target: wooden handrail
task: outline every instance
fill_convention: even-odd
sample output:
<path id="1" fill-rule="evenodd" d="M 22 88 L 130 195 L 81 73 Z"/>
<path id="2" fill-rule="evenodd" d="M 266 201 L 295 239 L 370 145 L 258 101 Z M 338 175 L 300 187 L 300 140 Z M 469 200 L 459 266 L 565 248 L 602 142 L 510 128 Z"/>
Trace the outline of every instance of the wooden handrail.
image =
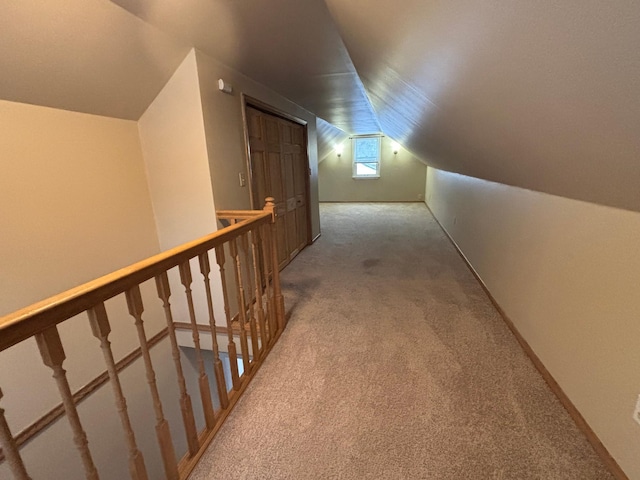
<path id="1" fill-rule="evenodd" d="M 243 219 L 254 218 L 263 212 L 251 210 L 217 210 L 216 215 L 218 219 Z"/>
<path id="2" fill-rule="evenodd" d="M 257 225 L 269 223 L 271 219 L 271 212 L 259 212 L 247 220 L 156 255 L 31 305 L 0 318 L 0 352 L 22 341 L 86 310 L 96 304 L 109 299 L 127 290 L 204 252 L 219 246 L 249 231 Z"/>
<path id="3" fill-rule="evenodd" d="M 108 381 L 111 385 L 127 450 L 130 476 L 134 479 L 147 479 L 147 469 L 127 410 L 127 401 L 119 379 L 119 371 L 139 358 L 144 365 L 144 375 L 152 401 L 155 423 L 147 427 L 154 429 L 166 477 L 172 480 L 185 479 L 214 436 L 281 333 L 284 326 L 284 303 L 280 289 L 275 226 L 275 206 L 273 198 L 269 198 L 263 211 L 220 211 L 219 219 L 232 220 L 232 225 L 206 236 L 136 263 L 0 318 L 0 352 L 32 337 L 36 340 L 42 363 L 51 369 L 62 400 L 60 405 L 16 436 L 10 430 L 0 407 L 0 461 L 6 460 L 13 475 L 20 480 L 29 478 L 18 450 L 34 436 L 44 430 L 64 412 L 69 422 L 75 446 L 81 459 L 86 478 L 97 479 L 99 474 L 77 407 L 79 403 Z M 93 335 L 98 340 L 107 370 L 76 393 L 72 392 L 64 366 L 66 354 L 57 325 L 81 313 L 87 313 Z M 182 459 L 178 459 L 165 410 L 150 351 L 151 346 L 169 337 L 180 398 L 180 407 L 188 448 Z M 118 295 L 125 298 L 130 320 L 134 323 L 140 348 L 119 362 L 115 361 L 110 339 L 111 323 L 104 302 Z M 191 330 L 198 364 L 198 383 L 206 427 L 197 433 L 191 401 L 181 361 L 176 329 Z M 169 270 L 178 273 L 188 308 L 189 324 L 174 319 L 170 299 L 180 294 L 172 291 Z M 201 352 L 200 331 L 211 336 L 215 382 L 219 402 L 214 411 L 209 380 Z M 148 305 L 160 301 L 167 326 L 156 336 L 148 338 L 143 317 Z M 232 384 L 227 384 L 219 354 L 216 334 L 227 333 Z M 198 311 L 191 291 L 197 282 L 204 287 L 207 301 L 206 312 Z M 213 288 L 221 288 L 226 329 L 215 316 Z M 153 300 L 143 298 L 140 284 L 155 279 L 158 296 Z M 228 257 L 232 281 L 227 284 L 225 261 Z M 193 277 L 192 262 L 199 267 L 202 278 Z M 219 272 L 215 272 L 209 259 L 214 253 Z M 230 298 L 237 300 L 236 313 L 232 316 Z M 240 338 L 241 351 L 236 354 L 235 335 Z M 241 359 L 245 368 L 240 374 L 236 363 Z M 207 324 L 198 323 L 196 317 L 206 316 Z M 248 337 L 251 341 L 251 352 L 248 346 Z"/>

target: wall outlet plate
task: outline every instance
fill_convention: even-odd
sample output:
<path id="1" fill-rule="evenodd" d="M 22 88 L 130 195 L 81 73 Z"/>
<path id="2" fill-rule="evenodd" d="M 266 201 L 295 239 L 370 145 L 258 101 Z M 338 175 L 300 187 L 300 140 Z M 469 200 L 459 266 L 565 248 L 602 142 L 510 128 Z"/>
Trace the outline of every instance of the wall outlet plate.
<path id="1" fill-rule="evenodd" d="M 639 424 L 640 424 L 640 396 L 639 394 L 638 398 L 633 415 L 633 419 Z"/>

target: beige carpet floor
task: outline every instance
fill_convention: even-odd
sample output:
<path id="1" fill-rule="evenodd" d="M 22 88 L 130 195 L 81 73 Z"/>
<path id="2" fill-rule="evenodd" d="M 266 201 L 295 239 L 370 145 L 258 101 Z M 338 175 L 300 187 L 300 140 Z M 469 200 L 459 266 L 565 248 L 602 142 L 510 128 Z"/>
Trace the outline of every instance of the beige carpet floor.
<path id="1" fill-rule="evenodd" d="M 325 204 L 321 205 L 322 238 L 302 252 L 283 273 L 286 308 L 292 315 L 287 329 L 194 472 L 191 479 L 603 479 L 612 478 L 524 353 L 459 256 L 423 204 Z"/>

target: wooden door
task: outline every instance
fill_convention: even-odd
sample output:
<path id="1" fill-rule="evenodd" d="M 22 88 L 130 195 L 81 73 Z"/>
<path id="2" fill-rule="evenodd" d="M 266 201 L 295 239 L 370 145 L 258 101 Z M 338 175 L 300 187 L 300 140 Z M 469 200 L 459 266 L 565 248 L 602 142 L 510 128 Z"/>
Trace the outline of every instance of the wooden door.
<path id="1" fill-rule="evenodd" d="M 251 166 L 252 189 L 254 208 L 261 208 L 266 197 L 270 196 L 274 197 L 276 206 L 276 232 L 278 240 L 278 258 L 282 269 L 308 242 L 308 173 L 309 169 L 306 151 L 306 142 L 304 126 L 247 106 L 247 126 Z"/>
<path id="2" fill-rule="evenodd" d="M 292 125 L 293 173 L 293 187 L 294 189 L 292 197 L 295 205 L 296 219 L 296 229 L 294 233 L 294 241 L 297 246 L 298 251 L 303 249 L 308 243 L 308 202 L 307 187 L 309 179 L 309 168 L 306 153 L 306 147 L 304 127 L 300 125 Z"/>

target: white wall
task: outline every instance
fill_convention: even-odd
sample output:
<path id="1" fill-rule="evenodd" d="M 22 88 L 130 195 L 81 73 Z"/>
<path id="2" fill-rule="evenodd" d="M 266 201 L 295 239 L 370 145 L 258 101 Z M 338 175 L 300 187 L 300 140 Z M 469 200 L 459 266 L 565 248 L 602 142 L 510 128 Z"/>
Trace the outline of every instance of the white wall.
<path id="1" fill-rule="evenodd" d="M 222 209 L 251 209 L 251 200 L 246 143 L 244 138 L 241 93 L 246 94 L 282 111 L 307 122 L 309 163 L 311 172 L 310 183 L 310 200 L 312 236 L 316 237 L 320 233 L 318 198 L 318 161 L 316 129 L 316 116 L 273 91 L 201 52 L 196 50 L 207 143 L 214 196 L 217 208 Z M 233 94 L 226 94 L 218 90 L 218 80 L 221 78 L 233 86 Z M 238 177 L 239 172 L 244 173 L 247 179 L 246 186 L 240 187 Z M 262 208 L 263 204 L 255 207 Z"/>
<path id="2" fill-rule="evenodd" d="M 382 137 L 380 172 L 380 178 L 372 179 L 352 179 L 353 140 L 346 139 L 343 143 L 344 148 L 341 158 L 334 152 L 326 156 L 319 166 L 319 183 L 320 201 L 327 202 L 357 202 L 378 201 L 383 202 L 406 201 L 423 201 L 426 172 L 426 165 L 413 156 L 410 152 L 402 148 L 394 156 L 391 145 L 392 141 L 389 137 Z"/>
<path id="3" fill-rule="evenodd" d="M 640 426 L 632 420 L 632 414 L 640 389 L 640 247 L 640 213 L 622 210 L 521 189 L 429 168 L 426 187 L 427 203 L 437 218 L 463 251 L 494 297 L 618 463 L 631 479 L 640 479 Z"/>

